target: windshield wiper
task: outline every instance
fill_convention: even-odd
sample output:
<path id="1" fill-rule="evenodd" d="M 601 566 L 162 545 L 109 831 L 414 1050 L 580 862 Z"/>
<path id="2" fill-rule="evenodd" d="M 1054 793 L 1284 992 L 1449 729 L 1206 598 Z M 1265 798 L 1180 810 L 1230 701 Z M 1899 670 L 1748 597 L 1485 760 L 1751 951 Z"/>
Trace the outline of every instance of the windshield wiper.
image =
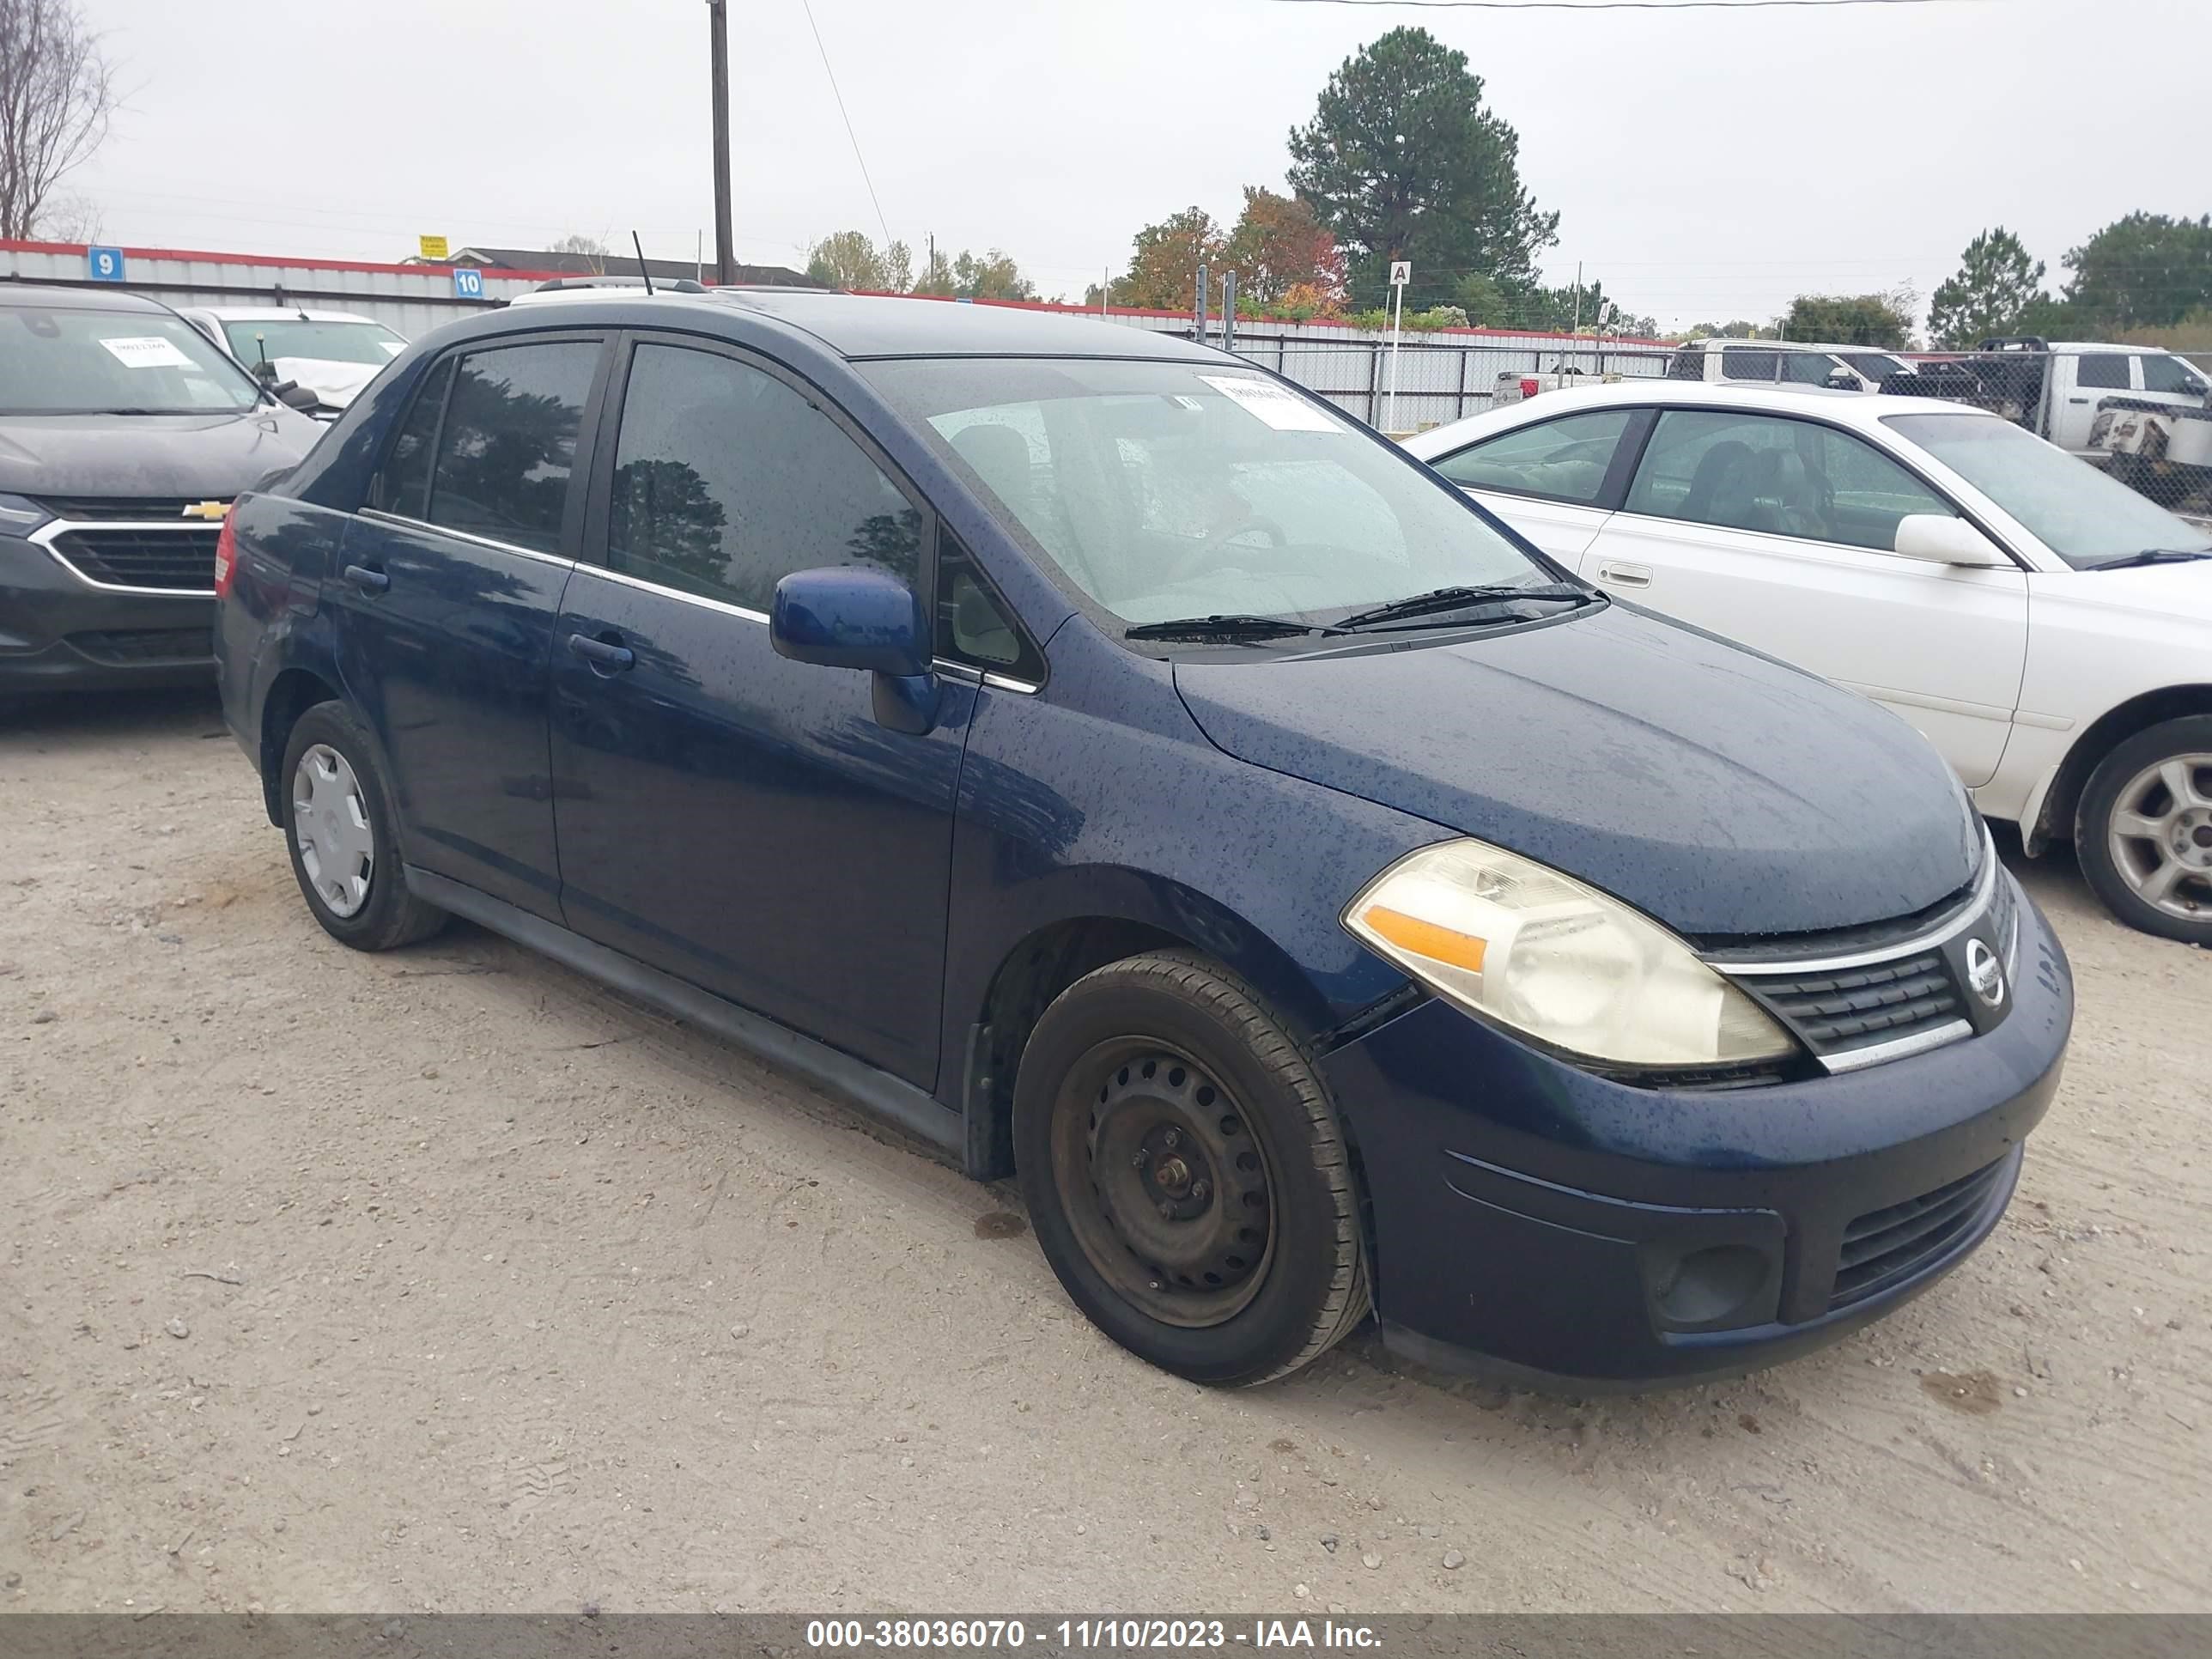
<path id="1" fill-rule="evenodd" d="M 1345 617 L 1335 624 L 1340 629 L 1354 629 L 1377 623 L 1483 605 L 1529 600 L 1589 602 L 1595 596 L 1588 590 L 1560 582 L 1534 585 L 1505 584 L 1445 586 L 1407 597 Z"/>
<path id="2" fill-rule="evenodd" d="M 2167 549 L 2149 549 L 2130 556 L 2100 562 L 2089 568 L 2099 569 L 2136 567 L 2163 563 L 2188 562 L 2212 558 L 2212 550 Z"/>
<path id="3" fill-rule="evenodd" d="M 1265 640 L 1338 631 L 1334 629 L 1298 623 L 1283 617 L 1244 614 L 1215 614 L 1140 624 L 1125 629 L 1123 638 L 1133 640 Z"/>

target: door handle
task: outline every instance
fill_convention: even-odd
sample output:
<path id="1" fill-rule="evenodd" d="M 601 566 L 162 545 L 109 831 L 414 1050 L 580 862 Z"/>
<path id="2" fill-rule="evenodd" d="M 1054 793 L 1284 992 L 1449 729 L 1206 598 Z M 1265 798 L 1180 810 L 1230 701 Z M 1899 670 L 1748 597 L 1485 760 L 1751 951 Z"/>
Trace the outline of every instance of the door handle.
<path id="1" fill-rule="evenodd" d="M 2087 397 L 2077 396 L 2069 398 L 2068 401 L 2072 404 L 2087 404 L 2090 400 Z"/>
<path id="2" fill-rule="evenodd" d="M 344 577 L 363 593 L 380 593 L 389 589 L 390 579 L 386 574 L 357 564 L 346 566 L 343 572 Z"/>
<path id="3" fill-rule="evenodd" d="M 586 659 L 597 671 L 610 672 L 629 669 L 635 662 L 634 653 L 628 647 L 611 641 L 589 637 L 580 634 L 570 634 L 566 643 L 571 653 Z"/>
<path id="4" fill-rule="evenodd" d="M 1626 587 L 1647 588 L 1651 583 L 1651 573 L 1648 568 L 1638 565 L 1607 563 L 1600 565 L 1596 573 L 1598 580 L 1602 583 Z"/>

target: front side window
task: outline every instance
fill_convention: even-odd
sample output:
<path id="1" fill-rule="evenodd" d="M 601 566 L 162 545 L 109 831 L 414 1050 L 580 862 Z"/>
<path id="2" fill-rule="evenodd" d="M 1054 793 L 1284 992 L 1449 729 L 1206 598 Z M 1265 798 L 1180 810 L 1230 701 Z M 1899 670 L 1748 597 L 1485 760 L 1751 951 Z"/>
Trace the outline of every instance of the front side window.
<path id="1" fill-rule="evenodd" d="M 647 343 L 635 349 L 621 419 L 610 505 L 607 561 L 611 569 L 766 614 L 781 577 L 802 569 L 842 565 L 870 565 L 918 586 L 923 520 L 911 501 L 842 428 L 790 386 L 759 369 L 712 351 Z"/>
<path id="2" fill-rule="evenodd" d="M 2145 390 L 2161 393 L 2203 396 L 2206 390 L 2206 382 L 2201 374 L 2185 360 L 2172 356 L 2151 356 L 2142 358 Z"/>
<path id="3" fill-rule="evenodd" d="M 1882 353 L 1854 352 L 1841 354 L 1844 361 L 1867 379 L 1879 384 L 1892 375 L 1913 372 L 1901 359 Z"/>
<path id="4" fill-rule="evenodd" d="M 1955 515 L 1955 509 L 1895 462 L 1856 436 L 1808 422 L 1729 411 L 1668 410 L 1662 414 L 1624 506 L 1627 512 L 1887 551 L 1894 550 L 1897 524 L 1907 514 Z"/>
<path id="5" fill-rule="evenodd" d="M 0 307 L 0 415 L 143 415 L 243 412 L 261 399 L 257 386 L 198 330 L 167 312 L 10 305 Z"/>
<path id="6" fill-rule="evenodd" d="M 427 517 L 434 525 L 547 554 L 558 550 L 578 431 L 602 348 L 596 339 L 527 343 L 470 353 L 459 359 L 437 449 Z"/>
<path id="7" fill-rule="evenodd" d="M 1701 381 L 1705 376 L 1705 351 L 1702 347 L 1692 346 L 1678 349 L 1669 361 L 1666 378 L 1680 380 Z"/>
<path id="8" fill-rule="evenodd" d="M 2084 353 L 2078 360 L 2077 385 L 2087 389 L 2124 390 L 2130 388 L 2128 355 L 2118 353 Z"/>
<path id="9" fill-rule="evenodd" d="M 1759 382 L 1772 382 L 1777 377 L 1779 353 L 1773 349 L 1729 346 L 1722 351 L 1723 375 L 1726 380 Z"/>
<path id="10" fill-rule="evenodd" d="M 1139 625 L 1216 616 L 1267 617 L 1313 626 L 1449 585 L 1541 585 L 1553 579 L 1512 538 L 1411 458 L 1369 437 L 1356 423 L 1256 372 L 1224 364 L 1079 359 L 889 361 L 864 366 L 872 383 L 976 489 L 982 501 L 1103 624 Z"/>
<path id="11" fill-rule="evenodd" d="M 1887 416 L 1884 422 L 1972 484 L 2072 567 L 2083 569 L 2153 550 L 2212 550 L 2212 538 L 2105 472 L 2008 422 L 1964 410 L 1954 413 Z"/>
<path id="12" fill-rule="evenodd" d="M 1432 463 L 1445 477 L 1463 485 L 1588 506 L 1596 501 L 1632 411 L 1620 409 L 1588 412 L 1522 427 L 1485 441 Z"/>
<path id="13" fill-rule="evenodd" d="M 316 320 L 291 318 L 261 320 L 224 320 L 222 325 L 234 355 L 248 366 L 287 358 L 381 365 L 405 349 L 407 341 L 381 325 L 370 321 Z"/>

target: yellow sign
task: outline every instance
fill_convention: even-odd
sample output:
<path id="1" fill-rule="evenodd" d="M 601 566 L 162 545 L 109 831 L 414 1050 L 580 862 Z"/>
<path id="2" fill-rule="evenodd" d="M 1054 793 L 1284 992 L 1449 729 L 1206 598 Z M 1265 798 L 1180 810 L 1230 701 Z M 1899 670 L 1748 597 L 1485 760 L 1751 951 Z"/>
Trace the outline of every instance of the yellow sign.
<path id="1" fill-rule="evenodd" d="M 449 252 L 448 240 L 446 236 L 424 234 L 418 237 L 420 255 L 425 260 L 442 263 L 447 259 Z"/>

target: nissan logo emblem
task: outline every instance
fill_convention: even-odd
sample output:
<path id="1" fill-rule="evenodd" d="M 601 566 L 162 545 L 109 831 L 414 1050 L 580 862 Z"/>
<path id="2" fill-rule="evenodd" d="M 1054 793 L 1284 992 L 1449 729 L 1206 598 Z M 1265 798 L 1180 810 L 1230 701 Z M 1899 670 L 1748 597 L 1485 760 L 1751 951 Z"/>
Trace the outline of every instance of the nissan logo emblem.
<path id="1" fill-rule="evenodd" d="M 1989 1007 L 1995 1008 L 2002 1005 L 2006 993 L 2003 969 L 1994 951 L 1980 939 L 1969 939 L 1966 952 L 1966 975 L 1969 984 L 1977 996 Z"/>

